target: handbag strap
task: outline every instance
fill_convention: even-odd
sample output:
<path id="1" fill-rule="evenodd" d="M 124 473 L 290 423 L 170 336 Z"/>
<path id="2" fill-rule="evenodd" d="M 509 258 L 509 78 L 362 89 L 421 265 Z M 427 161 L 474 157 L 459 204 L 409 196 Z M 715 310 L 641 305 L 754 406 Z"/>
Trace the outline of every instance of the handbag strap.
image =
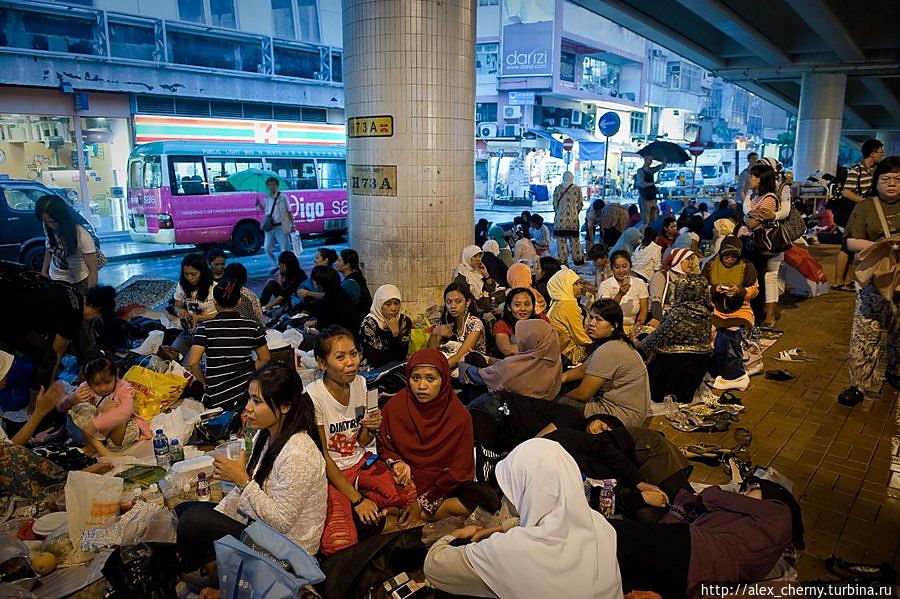
<path id="1" fill-rule="evenodd" d="M 279 191 L 277 195 L 275 197 L 273 201 L 273 205 L 268 216 L 270 218 L 272 218 L 275 209 L 277 205 L 278 201 L 281 196 L 282 195 L 280 191 Z"/>
<path id="2" fill-rule="evenodd" d="M 891 239 L 892 236 L 882 207 L 879 199 L 877 196 L 873 196 L 873 202 L 881 224 L 886 239 Z"/>

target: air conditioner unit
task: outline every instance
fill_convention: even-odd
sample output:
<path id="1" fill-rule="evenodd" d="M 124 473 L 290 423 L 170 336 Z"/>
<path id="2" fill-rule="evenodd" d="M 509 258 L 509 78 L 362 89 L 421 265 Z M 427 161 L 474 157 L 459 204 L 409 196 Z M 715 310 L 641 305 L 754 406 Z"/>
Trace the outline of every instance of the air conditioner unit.
<path id="1" fill-rule="evenodd" d="M 485 138 L 489 138 L 496 137 L 498 132 L 498 128 L 496 124 L 492 123 L 479 123 L 477 127 L 477 133 L 478 137 Z"/>
<path id="2" fill-rule="evenodd" d="M 560 126 L 563 127 L 569 127 L 570 125 L 570 119 L 565 117 L 560 119 Z"/>
<path id="3" fill-rule="evenodd" d="M 571 124 L 574 126 L 580 126 L 582 123 L 583 113 L 578 110 L 572 110 Z"/>
<path id="4" fill-rule="evenodd" d="M 505 106 L 503 110 L 503 118 L 507 120 L 517 119 L 521 117 L 522 112 L 521 110 L 521 106 L 515 105 L 517 106 Z"/>
<path id="5" fill-rule="evenodd" d="M 503 129 L 503 137 L 521 137 L 523 129 L 521 125 L 505 125 Z"/>

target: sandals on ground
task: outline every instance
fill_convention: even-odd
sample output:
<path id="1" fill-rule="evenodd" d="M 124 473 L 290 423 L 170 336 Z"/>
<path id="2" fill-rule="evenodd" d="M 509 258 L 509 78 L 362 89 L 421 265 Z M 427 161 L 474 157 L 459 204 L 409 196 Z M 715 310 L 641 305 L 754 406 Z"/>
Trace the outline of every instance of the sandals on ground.
<path id="1" fill-rule="evenodd" d="M 807 353 L 804 349 L 799 347 L 779 352 L 774 357 L 775 360 L 786 362 L 810 362 L 815 360 L 815 358 Z"/>

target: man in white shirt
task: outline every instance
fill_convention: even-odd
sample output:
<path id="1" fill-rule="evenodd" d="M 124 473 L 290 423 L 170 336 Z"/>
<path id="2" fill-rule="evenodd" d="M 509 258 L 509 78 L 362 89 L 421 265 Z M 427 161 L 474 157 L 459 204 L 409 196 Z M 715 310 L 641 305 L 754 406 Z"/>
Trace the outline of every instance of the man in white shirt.
<path id="1" fill-rule="evenodd" d="M 289 235 L 294 225 L 292 216 L 289 209 L 287 197 L 282 194 L 279 189 L 279 180 L 271 176 L 266 182 L 268 191 L 263 208 L 264 212 L 263 228 L 265 237 L 264 248 L 277 271 L 277 258 L 273 248 L 278 244 L 279 252 L 290 251 Z M 267 223 L 270 218 L 271 223 Z"/>
<path id="2" fill-rule="evenodd" d="M 739 175 L 736 197 L 736 201 L 739 206 L 741 206 L 750 192 L 749 184 L 750 182 L 750 169 L 758 162 L 758 155 L 756 152 L 752 152 L 747 155 L 748 165 Z"/>

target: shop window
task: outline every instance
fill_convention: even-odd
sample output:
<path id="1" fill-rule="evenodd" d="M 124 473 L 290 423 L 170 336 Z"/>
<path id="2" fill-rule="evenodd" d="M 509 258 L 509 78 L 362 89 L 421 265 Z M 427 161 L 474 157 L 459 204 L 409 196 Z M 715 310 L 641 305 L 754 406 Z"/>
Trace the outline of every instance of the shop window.
<path id="1" fill-rule="evenodd" d="M 484 43 L 476 45 L 476 73 L 480 76 L 495 76 L 498 72 L 498 61 L 499 52 L 497 43 Z"/>
<path id="2" fill-rule="evenodd" d="M 318 189 L 317 185 L 315 164 L 312 159 L 267 159 L 269 168 L 283 178 L 290 189 Z"/>
<path id="3" fill-rule="evenodd" d="M 610 63 L 590 56 L 586 56 L 583 61 L 582 88 L 594 91 L 615 97 L 619 96 L 619 87 L 621 76 L 621 66 Z"/>
<path id="4" fill-rule="evenodd" d="M 35 205 L 38 199 L 47 193 L 43 190 L 34 188 L 12 188 L 6 187 L 2 192 L 5 196 L 7 205 L 13 210 L 23 212 L 33 213 Z"/>
<path id="5" fill-rule="evenodd" d="M 202 157 L 177 156 L 170 158 L 170 173 L 172 192 L 177 195 L 204 195 L 208 193 Z"/>
<path id="6" fill-rule="evenodd" d="M 153 27 L 121 23 L 109 22 L 109 34 L 110 54 L 114 57 L 151 61 L 155 59 L 156 41 Z"/>
<path id="7" fill-rule="evenodd" d="M 162 175 L 161 160 L 159 156 L 147 156 L 144 158 L 143 171 L 143 187 L 146 189 L 155 189 L 161 187 L 162 179 Z"/>
<path id="8" fill-rule="evenodd" d="M 308 79 L 317 79 L 320 67 L 320 58 L 318 50 L 308 50 L 282 47 L 276 46 L 274 49 L 274 73 L 278 75 Z"/>
<path id="9" fill-rule="evenodd" d="M 228 182 L 228 178 L 236 173 L 251 169 L 262 169 L 262 159 L 207 158 L 206 163 L 208 175 L 213 184 L 214 191 L 219 192 L 224 192 L 235 191 L 235 188 Z"/>
<path id="10" fill-rule="evenodd" d="M 572 52 L 561 51 L 560 60 L 560 80 L 568 82 L 575 83 L 576 79 L 576 54 Z"/>
<path id="11" fill-rule="evenodd" d="M 9 8 L 4 8 L 0 13 L 0 35 L 5 46 L 54 52 L 93 55 L 101 54 L 96 22 L 77 15 L 56 16 L 45 12 L 34 12 Z"/>
<path id="12" fill-rule="evenodd" d="M 342 71 L 342 56 L 340 53 L 336 53 L 332 52 L 332 80 L 336 82 L 343 82 Z"/>
<path id="13" fill-rule="evenodd" d="M 321 189 L 344 189 L 347 187 L 346 182 L 346 163 L 342 160 L 318 160 L 317 163 L 320 186 Z"/>

